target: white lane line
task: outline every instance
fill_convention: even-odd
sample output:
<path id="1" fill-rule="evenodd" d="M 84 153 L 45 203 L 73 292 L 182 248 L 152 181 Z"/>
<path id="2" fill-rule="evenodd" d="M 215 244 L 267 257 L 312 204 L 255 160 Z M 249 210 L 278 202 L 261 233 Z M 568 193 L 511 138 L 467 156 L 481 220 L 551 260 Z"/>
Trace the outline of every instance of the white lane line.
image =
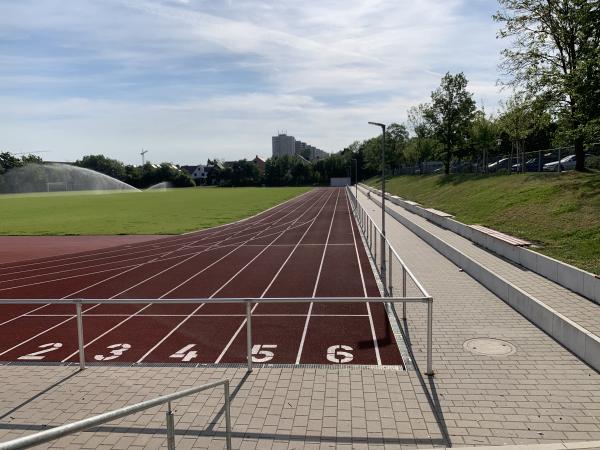
<path id="1" fill-rule="evenodd" d="M 332 228 L 333 223 L 335 218 L 335 214 L 339 198 L 339 188 L 338 190 L 336 200 L 333 213 L 328 232 L 326 242 L 324 247 L 320 264 L 312 296 L 314 298 L 316 295 L 317 290 L 320 279 L 325 256 Z M 311 302 L 309 308 L 308 314 L 306 319 L 295 363 L 299 365 L 304 345 L 308 327 L 312 311 L 313 306 L 313 302 Z"/>
<path id="2" fill-rule="evenodd" d="M 94 343 L 130 320 L 135 317 L 142 316 L 143 318 L 142 312 L 152 306 L 152 304 L 148 304 L 140 309 L 117 324 L 110 329 L 101 334 L 85 344 L 84 347 L 85 348 Z M 161 299 L 164 298 L 176 289 L 184 284 L 196 276 L 204 272 L 234 252 L 242 246 L 240 245 L 228 253 L 200 271 L 182 283 L 157 298 Z M 76 355 L 79 352 L 75 351 L 60 362 L 65 362 Z M 279 219 L 274 224 L 281 220 L 288 215 L 302 206 L 300 205 Z M 206 304 L 202 303 L 190 314 L 193 315 Z M 117 294 L 111 298 L 121 295 L 131 289 L 132 287 L 129 288 Z M 88 309 L 88 311 L 91 309 L 101 305 L 96 305 Z M 147 352 L 142 358 L 146 357 L 149 352 Z M 263 232 L 261 231 L 256 235 L 260 235 Z M 228 240 L 226 239 L 220 242 Z M 136 287 L 140 284 L 139 282 Z"/>
<path id="3" fill-rule="evenodd" d="M 170 336 L 193 316 L 194 316 L 198 309 L 205 305 L 203 304 L 191 313 L 165 336 L 142 356 L 136 363 L 140 363 L 150 354 L 166 341 Z M 253 262 L 265 251 L 266 251 L 268 247 L 266 247 L 224 284 L 212 294 L 209 298 L 212 298 L 219 292 Z M 307 208 L 296 220 L 298 220 L 308 212 L 311 208 Z M 271 241 L 274 242 L 288 230 L 283 230 L 276 238 Z M 247 320 L 245 318 L 235 335 L 237 335 Z M 224 350 L 218 358 L 219 362 L 226 350 Z M 255 304 L 251 311 L 251 313 L 255 310 L 258 304 Z M 292 228 L 293 222 L 292 223 L 288 228 Z M 230 344 L 226 347 L 228 348 Z"/>
<path id="4" fill-rule="evenodd" d="M 311 224 L 300 238 L 295 246 L 270 282 L 261 294 L 260 298 L 264 298 L 264 297 L 273 284 L 296 250 L 298 246 L 302 241 L 314 224 L 333 194 L 331 193 L 327 198 L 315 216 Z M 227 352 L 239 334 L 246 324 L 247 319 L 244 319 L 215 361 L 215 364 L 218 364 Z M 250 313 L 253 314 L 259 304 L 257 302 L 252 308 Z"/>
<path id="5" fill-rule="evenodd" d="M 250 223 L 240 224 L 240 222 L 245 221 L 266 213 L 280 206 L 284 210 L 289 207 L 288 203 L 304 201 L 303 197 L 316 191 L 309 191 L 305 193 L 274 206 L 251 217 L 238 221 L 204 230 L 193 231 L 179 236 L 160 238 L 141 243 L 127 244 L 125 248 L 118 246 L 118 248 L 101 251 L 91 251 L 81 255 L 66 257 L 57 257 L 42 261 L 19 264 L 0 267 L 0 276 L 2 276 L 30 271 L 41 270 L 49 268 L 97 261 L 102 259 L 115 258 L 121 256 L 121 253 L 126 253 L 128 256 L 141 253 L 152 251 L 163 244 L 168 244 L 162 247 L 177 246 L 188 241 L 193 233 L 201 234 L 198 242 L 214 237 L 222 232 L 226 232 L 231 233 L 232 229 L 222 230 L 220 228 L 227 227 L 236 228 L 232 225 L 246 225 L 245 229 L 260 223 L 276 213 L 282 211 L 272 212 L 259 220 Z M 2 271 L 17 268 L 48 264 L 64 261 L 76 260 L 89 257 L 89 260 L 77 261 L 70 263 L 38 267 L 21 271 L 13 272 L 4 272 Z M 140 252 L 133 252 L 130 250 L 139 250 L 144 248 L 147 249 Z M 102 258 L 96 258 L 100 255 L 113 255 Z M 217 233 L 211 233 L 216 229 Z"/>
<path id="6" fill-rule="evenodd" d="M 136 264 L 131 264 L 129 265 L 119 266 L 103 270 L 83 273 L 65 277 L 53 278 L 49 280 L 46 280 L 2 288 L 0 288 L 0 291 L 9 290 L 37 285 L 50 283 L 75 278 L 82 277 L 88 275 L 94 275 L 111 271 L 116 270 L 121 268 L 136 267 Z M 75 270 L 84 270 L 93 267 L 98 267 L 93 265 L 88 265 L 86 266 L 62 271 L 40 274 L 29 277 L 25 277 L 20 279 L 42 277 L 54 274 L 63 274 L 63 273 Z M 182 250 L 191 244 L 195 244 L 199 242 L 202 242 L 206 239 L 194 240 L 187 239 L 186 244 L 182 246 L 181 245 L 166 254 L 169 255 Z M 239 230 L 231 235 L 225 240 L 229 240 L 234 236 L 247 231 L 248 228 Z M 305 202 L 301 202 L 299 206 L 295 208 L 289 213 L 281 218 L 285 217 L 310 200 L 310 199 Z M 0 281 L 0 283 L 11 281 L 17 281 L 21 278 L 17 278 L 18 279 Z M 157 255 L 152 253 L 151 255 L 139 256 L 142 257 L 152 257 Z M 151 262 L 153 262 L 157 259 L 155 258 L 150 261 L 141 263 L 144 264 Z M 128 261 L 127 259 L 116 262 L 118 263 Z M 175 245 L 167 245 L 166 248 L 173 247 Z M 110 262 L 99 265 L 111 264 L 115 262 Z M 43 270 L 43 268 L 36 268 L 35 270 Z M 177 259 L 180 255 L 172 257 Z M 159 256 L 163 256 L 164 254 L 159 253 Z M 224 242 L 222 239 L 218 243 Z M 160 248 L 162 252 L 165 248 Z M 136 254 L 135 252 L 130 254 Z M 243 237 L 244 235 L 238 237 Z"/>
<path id="7" fill-rule="evenodd" d="M 116 263 L 114 262 L 107 262 L 99 264 L 83 267 L 79 267 L 58 271 L 54 272 L 50 272 L 33 275 L 26 276 L 4 280 L 0 280 L 0 284 L 34 278 L 39 278 L 59 274 L 64 274 L 70 272 L 104 266 Z M 146 256 L 140 256 L 132 258 L 123 259 L 117 262 L 122 263 L 130 261 L 138 260 L 142 258 L 146 258 Z M 115 268 L 129 267 L 127 266 L 119 266 Z M 135 263 L 134 266 L 141 263 Z"/>
<path id="8" fill-rule="evenodd" d="M 164 261 L 171 259 L 176 259 L 181 256 L 177 256 L 169 258 L 164 257 L 183 250 L 191 245 L 201 241 L 195 240 L 189 240 L 186 244 L 170 251 L 166 253 L 162 253 L 151 260 L 140 264 L 132 264 L 93 272 L 89 272 L 81 274 L 41 281 L 3 288 L 0 288 L 0 291 L 4 291 L 22 288 L 32 286 L 36 286 L 40 284 L 44 284 L 73 279 L 90 275 L 95 275 L 120 269 L 131 268 L 121 273 L 128 272 L 141 266 L 155 262 L 160 258 Z M 215 244 L 219 244 L 233 238 L 245 230 L 240 230 L 235 233 L 220 241 Z M 284 216 L 282 218 L 287 216 L 303 205 L 300 205 Z M 196 254 L 202 253 L 205 251 L 201 251 Z M 214 244 L 213 248 L 217 248 Z M 181 255 L 186 256 L 187 254 Z M 107 278 L 111 279 L 112 277 Z"/>
<path id="9" fill-rule="evenodd" d="M 255 317 L 306 317 L 308 313 L 299 313 L 295 314 L 289 313 L 281 314 L 257 313 L 252 315 Z M 368 317 L 368 314 L 312 314 L 312 317 Z M 122 313 L 124 314 L 83 313 L 83 317 L 87 317 L 91 318 L 96 317 L 127 317 L 131 314 Z M 211 314 L 202 313 L 198 314 L 195 314 L 194 317 L 245 317 L 245 314 Z M 25 316 L 25 318 L 34 317 L 69 317 L 74 318 L 77 316 L 73 314 L 31 314 Z M 139 317 L 186 317 L 190 314 L 140 314 Z M 173 304 L 177 304 L 176 299 L 173 299 Z"/>
<path id="10" fill-rule="evenodd" d="M 53 326 L 46 329 L 32 337 L 0 353 L 1 356 L 21 346 L 58 327 L 73 319 L 69 318 Z M 87 343 L 84 348 L 91 344 L 115 329 L 122 324 L 126 322 L 147 308 L 152 305 L 149 304 L 131 316 L 121 322 L 109 330 L 94 339 L 94 340 Z M 103 280 L 79 290 L 63 298 L 70 297 L 90 288 L 107 280 Z M 301 207 L 303 205 L 299 205 L 298 207 L 293 209 L 293 210 L 276 221 L 275 224 L 277 223 L 292 212 Z M 78 353 L 76 351 L 60 362 L 64 362 Z M 182 249 L 191 244 L 198 241 L 191 241 L 179 248 Z M 89 311 L 101 305 L 98 303 L 85 311 Z M 113 298 L 129 290 L 129 288 L 111 297 Z M 39 308 L 34 309 L 32 312 L 40 309 L 49 305 L 44 305 Z M 142 265 L 139 265 L 122 273 L 132 270 Z M 170 254 L 178 250 L 174 250 L 166 254 Z M 204 305 L 202 304 L 196 309 L 198 310 Z M 121 273 L 109 278 L 109 279 L 122 274 Z M 202 253 L 205 251 L 209 251 L 207 249 L 198 253 Z M 221 241 L 221 242 L 225 241 L 232 236 Z M 236 250 L 232 250 L 231 254 Z M 11 321 L 16 319 L 14 317 Z"/>
<path id="11" fill-rule="evenodd" d="M 57 324 L 42 331 L 34 336 L 27 339 L 12 347 L 7 350 L 3 351 L 0 355 L 1 356 L 21 346 L 54 329 L 66 323 L 73 318 L 69 318 Z M 103 280 L 88 286 L 60 299 L 66 299 L 103 282 L 107 280 Z M 89 311 L 101 305 L 98 304 L 87 309 L 86 311 Z M 34 311 L 50 305 L 46 304 L 34 310 Z M 24 314 L 19 317 L 23 317 L 26 315 Z M 133 269 L 129 269 L 131 270 L 135 269 L 135 266 Z M 122 275 L 118 274 L 114 276 Z M 10 320 L 17 319 L 14 318 Z M 110 298 L 114 298 L 114 296 Z"/>
<path id="12" fill-rule="evenodd" d="M 363 289 L 364 297 L 368 297 L 367 293 L 365 281 L 356 239 L 354 225 L 350 211 L 349 199 L 346 194 L 346 200 L 348 207 L 348 217 L 350 222 L 353 239 L 357 263 L 359 268 Z M 366 301 L 366 306 L 370 325 L 374 348 L 376 356 L 377 363 L 380 367 L 382 365 L 381 361 L 380 352 L 377 339 L 372 316 L 371 311 L 370 304 Z"/>

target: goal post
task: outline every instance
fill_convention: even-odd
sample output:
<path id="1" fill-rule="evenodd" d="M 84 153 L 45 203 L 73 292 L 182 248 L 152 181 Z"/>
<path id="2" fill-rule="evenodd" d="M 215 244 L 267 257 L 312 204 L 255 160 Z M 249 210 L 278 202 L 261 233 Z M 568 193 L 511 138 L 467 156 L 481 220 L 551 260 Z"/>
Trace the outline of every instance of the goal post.
<path id="1" fill-rule="evenodd" d="M 68 191 L 68 186 L 67 182 L 63 181 L 59 181 L 61 182 L 47 182 L 47 192 L 64 192 Z"/>

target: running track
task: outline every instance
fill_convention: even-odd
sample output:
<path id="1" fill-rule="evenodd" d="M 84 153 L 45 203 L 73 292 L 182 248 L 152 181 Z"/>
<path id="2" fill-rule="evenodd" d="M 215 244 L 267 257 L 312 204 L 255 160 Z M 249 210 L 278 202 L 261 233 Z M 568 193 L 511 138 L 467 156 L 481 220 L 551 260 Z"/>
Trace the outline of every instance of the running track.
<path id="1" fill-rule="evenodd" d="M 322 188 L 313 190 L 247 220 L 224 226 L 183 235 L 82 253 L 0 265 L 0 362 L 76 362 L 78 357 L 74 305 L 2 305 L 2 299 L 29 298 L 104 298 L 155 298 L 174 299 L 173 305 L 84 305 L 84 328 L 86 359 L 93 362 L 138 363 L 244 363 L 246 357 L 245 304 L 176 304 L 176 298 L 255 297 L 355 297 L 380 295 L 344 190 L 340 188 Z M 379 303 L 262 303 L 253 306 L 253 350 L 255 362 L 274 364 L 333 364 L 402 365 L 402 360 L 383 305 Z"/>

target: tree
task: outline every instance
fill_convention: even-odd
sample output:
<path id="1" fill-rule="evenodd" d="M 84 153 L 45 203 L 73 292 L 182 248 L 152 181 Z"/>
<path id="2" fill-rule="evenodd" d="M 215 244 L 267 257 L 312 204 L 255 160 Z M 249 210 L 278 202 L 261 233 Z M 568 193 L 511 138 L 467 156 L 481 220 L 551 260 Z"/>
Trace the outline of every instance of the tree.
<path id="1" fill-rule="evenodd" d="M 498 125 L 493 117 L 488 117 L 483 109 L 476 112 L 470 130 L 470 147 L 473 153 L 473 156 L 477 159 L 481 158 L 482 167 L 486 167 L 490 150 L 495 148 L 497 144 L 498 134 Z"/>
<path id="2" fill-rule="evenodd" d="M 507 135 L 511 143 L 511 160 L 512 158 L 512 152 L 516 150 L 517 162 L 519 159 L 519 155 L 523 156 L 525 152 L 525 141 L 539 129 L 545 119 L 549 119 L 545 113 L 537 108 L 535 102 L 525 98 L 521 95 L 515 94 L 508 99 L 504 104 L 504 110 L 498 118 L 498 123 L 499 129 Z"/>
<path id="3" fill-rule="evenodd" d="M 81 160 L 77 160 L 74 165 L 96 171 L 107 175 L 119 180 L 124 181 L 126 177 L 126 172 L 124 164 L 117 160 L 109 158 L 100 154 L 98 155 L 86 155 Z"/>
<path id="4" fill-rule="evenodd" d="M 2 174 L 13 168 L 21 167 L 23 164 L 20 159 L 9 152 L 0 152 L 0 174 Z"/>
<path id="5" fill-rule="evenodd" d="M 432 103 L 423 106 L 424 117 L 428 125 L 432 130 L 434 135 L 443 146 L 445 154 L 445 173 L 449 175 L 451 158 L 454 152 L 466 141 L 475 111 L 475 103 L 472 98 L 472 94 L 466 90 L 468 82 L 463 73 L 453 75 L 448 72 L 442 79 L 440 87 L 431 94 Z"/>
<path id="6" fill-rule="evenodd" d="M 501 66 L 510 79 L 508 84 L 524 87 L 528 92 L 542 100 L 566 123 L 575 148 L 576 160 L 576 170 L 584 170 L 584 139 L 597 128 L 600 106 L 600 2 L 596 0 L 498 0 L 503 9 L 494 14 L 494 19 L 504 25 L 499 34 L 499 38 L 511 38 L 512 47 L 503 51 L 504 60 Z"/>

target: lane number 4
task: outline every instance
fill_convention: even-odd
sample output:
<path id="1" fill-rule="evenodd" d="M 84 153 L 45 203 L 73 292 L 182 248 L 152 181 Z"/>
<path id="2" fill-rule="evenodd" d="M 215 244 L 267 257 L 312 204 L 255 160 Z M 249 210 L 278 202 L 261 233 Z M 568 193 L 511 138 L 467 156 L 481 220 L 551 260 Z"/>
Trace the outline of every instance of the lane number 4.
<path id="1" fill-rule="evenodd" d="M 327 357 L 328 361 L 338 364 L 342 364 L 350 362 L 353 360 L 353 353 L 349 353 L 354 349 L 352 347 L 345 345 L 335 345 L 328 348 L 327 353 Z"/>
<path id="2" fill-rule="evenodd" d="M 189 344 L 170 356 L 170 358 L 178 358 L 182 360 L 182 362 L 188 362 L 197 357 L 198 355 L 196 351 L 194 350 L 190 350 L 196 345 L 194 344 Z"/>

